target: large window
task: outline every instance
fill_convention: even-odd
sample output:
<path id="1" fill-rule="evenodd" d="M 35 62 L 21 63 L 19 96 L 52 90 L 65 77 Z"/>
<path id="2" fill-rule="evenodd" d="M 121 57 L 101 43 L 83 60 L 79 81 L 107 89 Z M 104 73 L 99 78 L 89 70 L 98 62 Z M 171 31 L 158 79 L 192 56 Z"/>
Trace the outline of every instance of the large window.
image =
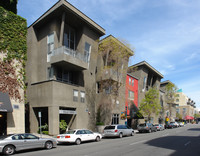
<path id="1" fill-rule="evenodd" d="M 73 101 L 78 102 L 78 90 L 73 90 Z"/>
<path id="2" fill-rule="evenodd" d="M 113 114 L 112 117 L 112 124 L 119 124 L 119 114 Z"/>
<path id="3" fill-rule="evenodd" d="M 131 85 L 131 78 L 129 76 L 129 85 Z"/>
<path id="4" fill-rule="evenodd" d="M 80 92 L 81 99 L 81 103 L 85 103 L 85 92 L 83 91 Z"/>
<path id="5" fill-rule="evenodd" d="M 144 77 L 143 85 L 143 89 L 145 92 L 146 82 L 146 77 Z"/>
<path id="6" fill-rule="evenodd" d="M 90 57 L 91 45 L 89 43 L 85 42 L 85 46 L 84 55 L 87 63 L 88 61 L 89 63 Z"/>
<path id="7" fill-rule="evenodd" d="M 53 79 L 54 73 L 53 67 L 48 67 L 48 72 L 47 79 L 52 80 Z"/>
<path id="8" fill-rule="evenodd" d="M 47 40 L 48 50 L 48 54 L 51 54 L 54 49 L 54 33 L 53 33 L 49 35 L 48 34 Z"/>
<path id="9" fill-rule="evenodd" d="M 75 50 L 75 32 L 72 28 L 68 27 L 67 27 L 64 34 L 64 46 L 73 50 Z"/>
<path id="10" fill-rule="evenodd" d="M 132 79 L 132 86 L 134 86 L 134 79 Z"/>
<path id="11" fill-rule="evenodd" d="M 134 100 L 134 92 L 129 90 L 128 92 L 129 94 L 129 99 Z"/>

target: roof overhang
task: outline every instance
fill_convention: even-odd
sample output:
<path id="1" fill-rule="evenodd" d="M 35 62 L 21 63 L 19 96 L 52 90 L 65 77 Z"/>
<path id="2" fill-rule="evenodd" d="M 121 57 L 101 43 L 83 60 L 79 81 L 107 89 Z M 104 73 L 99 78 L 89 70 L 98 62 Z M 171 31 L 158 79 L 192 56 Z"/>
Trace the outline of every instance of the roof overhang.
<path id="1" fill-rule="evenodd" d="M 83 13 L 68 2 L 64 0 L 60 0 L 55 4 L 41 16 L 32 24 L 29 27 L 38 25 L 39 24 L 45 19 L 48 17 L 54 16 L 51 14 L 59 10 L 63 10 L 63 8 L 66 12 L 70 12 L 72 13 L 83 21 L 89 25 L 101 35 L 105 35 L 105 30 L 91 19 Z"/>
<path id="2" fill-rule="evenodd" d="M 144 66 L 148 68 L 158 75 L 159 77 L 164 78 L 164 76 L 158 71 L 153 67 L 145 61 L 141 61 L 143 62 L 140 62 L 134 65 L 130 66 L 130 67 L 134 68 L 135 67 Z"/>
<path id="3" fill-rule="evenodd" d="M 4 93 L 0 92 L 0 112 L 13 112 L 13 110 L 10 100 L 8 93 Z"/>

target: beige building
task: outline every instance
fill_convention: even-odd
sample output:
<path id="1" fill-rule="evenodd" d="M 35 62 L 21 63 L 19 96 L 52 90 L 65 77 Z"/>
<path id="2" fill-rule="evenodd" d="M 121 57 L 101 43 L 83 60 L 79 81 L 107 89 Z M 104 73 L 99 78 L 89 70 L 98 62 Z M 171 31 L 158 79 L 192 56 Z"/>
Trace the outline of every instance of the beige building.
<path id="1" fill-rule="evenodd" d="M 88 94 L 87 92 L 92 91 L 96 83 L 96 78 L 95 74 L 96 70 L 98 50 L 98 41 L 101 36 L 105 34 L 105 30 L 100 26 L 65 0 L 60 0 L 31 25 L 28 29 L 28 35 L 27 39 L 28 45 L 27 80 L 28 86 L 27 93 L 27 97 L 29 109 L 29 121 L 26 122 L 28 127 L 30 123 L 30 132 L 37 132 L 39 125 L 39 115 L 41 115 L 41 121 L 42 125 L 47 124 L 49 133 L 53 135 L 60 133 L 59 130 L 59 123 L 62 119 L 66 121 L 69 129 L 76 128 L 85 128 L 94 129 L 95 117 L 95 102 L 89 100 Z"/>
<path id="2" fill-rule="evenodd" d="M 1 47 L 0 56 L 1 80 L 0 103 L 0 135 L 3 135 L 17 133 L 25 133 L 25 117 L 24 90 L 23 88 L 24 86 L 22 70 L 24 70 L 22 65 L 23 57 L 26 52 L 25 48 L 26 46 L 26 39 L 26 35 L 24 31 L 26 32 L 26 20 L 19 16 L 6 10 L 0 6 L 0 10 L 2 14 L 1 17 L 1 21 L 9 21 L 8 17 L 14 20 L 10 21 L 9 25 L 2 24 L 0 29 L 1 39 L 1 44 L 5 46 L 7 43 L 9 46 L 6 46 L 7 49 L 2 49 L 2 45 Z M 12 30 L 16 29 L 17 26 L 20 36 L 19 38 L 11 37 L 13 34 Z M 13 43 L 13 39 L 17 46 L 13 48 L 14 44 Z M 8 62 L 5 62 L 5 60 L 8 61 L 8 57 L 10 57 Z M 19 29 L 21 25 L 24 28 Z M 19 22 L 19 25 L 15 24 Z M 19 54 L 19 50 L 22 52 Z M 19 39 L 20 43 L 17 42 Z M 12 57 L 10 56 L 12 52 Z M 18 55 L 16 58 L 16 53 Z M 11 43 L 13 45 L 9 45 Z M 5 64 L 7 63 L 10 65 Z"/>
<path id="3" fill-rule="evenodd" d="M 178 105 L 177 109 L 177 113 L 181 115 L 179 116 L 181 116 L 183 120 L 188 120 L 190 119 L 188 118 L 192 118 L 190 120 L 193 120 L 195 112 L 197 111 L 195 111 L 196 105 L 195 107 L 195 102 L 189 98 L 188 97 L 188 96 L 183 93 L 182 90 L 179 90 L 176 95 L 176 99 L 175 101 Z"/>

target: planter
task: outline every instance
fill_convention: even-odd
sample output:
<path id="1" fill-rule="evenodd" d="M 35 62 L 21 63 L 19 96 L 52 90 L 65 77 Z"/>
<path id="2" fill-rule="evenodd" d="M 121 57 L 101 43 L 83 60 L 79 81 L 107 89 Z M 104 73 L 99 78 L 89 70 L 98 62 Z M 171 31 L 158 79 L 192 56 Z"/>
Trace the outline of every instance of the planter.
<path id="1" fill-rule="evenodd" d="M 102 134 L 105 127 L 105 125 L 96 125 L 96 131 Z"/>

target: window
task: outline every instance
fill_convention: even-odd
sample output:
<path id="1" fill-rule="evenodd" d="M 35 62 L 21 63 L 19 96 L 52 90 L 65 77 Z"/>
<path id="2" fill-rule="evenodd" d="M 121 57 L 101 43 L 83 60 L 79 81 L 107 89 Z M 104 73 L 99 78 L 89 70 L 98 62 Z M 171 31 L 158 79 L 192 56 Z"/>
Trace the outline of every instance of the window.
<path id="1" fill-rule="evenodd" d="M 81 99 L 80 98 L 81 103 L 85 103 L 85 92 L 81 91 L 80 93 Z"/>
<path id="2" fill-rule="evenodd" d="M 70 49 L 75 50 L 75 31 L 71 28 L 67 27 L 65 32 L 64 35 L 64 46 Z"/>
<path id="3" fill-rule="evenodd" d="M 146 77 L 144 77 L 143 86 L 143 91 L 145 91 L 146 83 Z"/>
<path id="4" fill-rule="evenodd" d="M 112 124 L 119 124 L 119 114 L 113 114 L 112 117 Z"/>
<path id="5" fill-rule="evenodd" d="M 129 99 L 134 100 L 134 92 L 129 90 L 128 92 L 129 94 Z"/>
<path id="6" fill-rule="evenodd" d="M 177 107 L 176 112 L 177 113 L 179 113 L 179 109 Z"/>
<path id="7" fill-rule="evenodd" d="M 132 79 L 132 86 L 134 86 L 134 79 Z"/>
<path id="8" fill-rule="evenodd" d="M 73 90 L 73 101 L 77 102 L 78 100 L 78 90 Z"/>
<path id="9" fill-rule="evenodd" d="M 105 88 L 105 93 L 107 94 L 111 94 L 111 86 Z"/>
<path id="10" fill-rule="evenodd" d="M 131 85 L 131 78 L 129 76 L 129 85 Z"/>
<path id="11" fill-rule="evenodd" d="M 183 114 L 185 114 L 187 109 L 185 108 L 183 108 Z"/>
<path id="12" fill-rule="evenodd" d="M 179 102 L 179 99 L 176 99 L 176 102 Z"/>
<path id="13" fill-rule="evenodd" d="M 48 54 L 51 54 L 54 49 L 54 33 L 53 33 L 49 35 L 48 34 L 47 40 L 48 50 Z"/>
<path id="14" fill-rule="evenodd" d="M 88 61 L 89 63 L 90 57 L 91 45 L 89 43 L 85 42 L 85 46 L 84 55 L 87 63 Z"/>
<path id="15" fill-rule="evenodd" d="M 47 71 L 48 69 L 47 78 L 47 79 L 52 80 L 53 79 L 53 75 L 54 71 L 53 72 L 53 67 L 48 67 Z"/>

